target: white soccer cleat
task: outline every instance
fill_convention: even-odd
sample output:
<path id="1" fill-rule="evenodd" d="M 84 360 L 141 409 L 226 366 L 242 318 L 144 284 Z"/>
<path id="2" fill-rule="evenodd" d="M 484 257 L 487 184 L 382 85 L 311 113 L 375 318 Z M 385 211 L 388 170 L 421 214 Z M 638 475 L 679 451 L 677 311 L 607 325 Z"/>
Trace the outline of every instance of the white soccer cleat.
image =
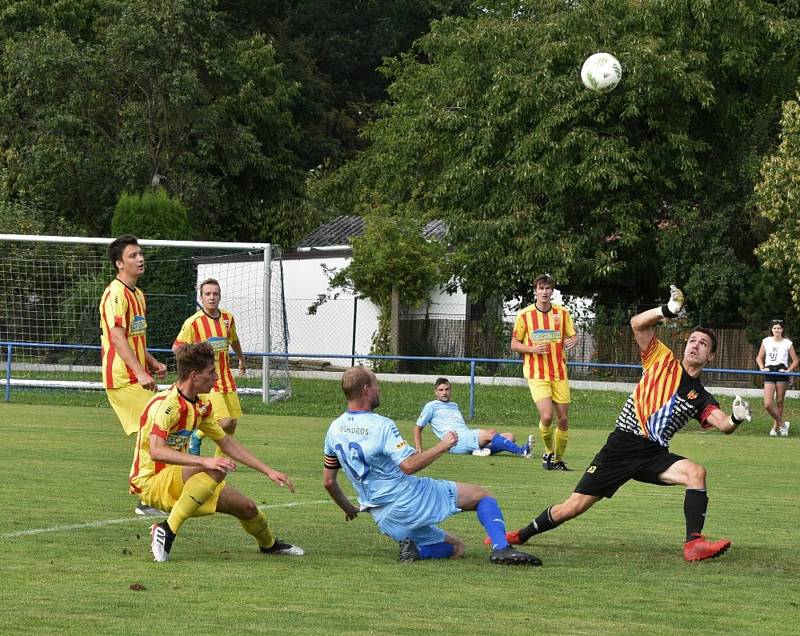
<path id="1" fill-rule="evenodd" d="M 769 432 L 769 436 L 776 437 L 778 436 L 778 432 L 775 428 L 771 428 Z"/>
<path id="2" fill-rule="evenodd" d="M 491 455 L 491 449 L 487 447 L 479 449 L 473 451 L 471 455 L 476 456 L 485 457 Z"/>
<path id="3" fill-rule="evenodd" d="M 166 521 L 159 523 L 154 523 L 151 527 L 151 551 L 154 557 L 154 562 L 166 562 L 169 560 L 171 547 L 175 535 L 169 530 Z"/>
<path id="4" fill-rule="evenodd" d="M 789 432 L 790 422 L 787 421 L 786 420 L 780 428 L 779 431 L 780 436 L 784 437 L 788 437 Z"/>

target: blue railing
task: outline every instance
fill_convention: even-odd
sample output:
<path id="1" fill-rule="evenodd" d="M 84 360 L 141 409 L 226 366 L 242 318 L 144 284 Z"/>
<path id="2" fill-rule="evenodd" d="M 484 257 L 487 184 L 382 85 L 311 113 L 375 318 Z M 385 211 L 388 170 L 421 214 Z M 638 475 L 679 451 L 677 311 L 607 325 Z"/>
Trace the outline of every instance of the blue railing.
<path id="1" fill-rule="evenodd" d="M 321 353 L 282 353 L 244 352 L 247 357 L 292 358 L 313 358 L 353 360 L 375 360 L 424 361 L 470 363 L 469 384 L 469 420 L 475 419 L 475 408 L 476 365 L 481 363 L 498 364 L 522 364 L 522 359 L 421 356 L 365 355 Z M 26 348 L 80 350 L 101 350 L 100 345 L 73 345 L 48 343 L 0 341 L 0 347 L 6 347 L 5 401 L 10 403 L 11 379 L 13 348 Z M 567 362 L 568 367 L 575 367 L 641 370 L 641 365 L 609 363 L 581 362 Z M 754 376 L 767 375 L 772 372 L 766 371 L 735 369 L 705 368 L 703 373 L 717 373 Z M 165 353 L 172 354 L 172 350 L 163 348 L 147 348 L 152 353 Z M 786 373 L 786 375 L 792 377 L 800 376 L 800 372 Z"/>

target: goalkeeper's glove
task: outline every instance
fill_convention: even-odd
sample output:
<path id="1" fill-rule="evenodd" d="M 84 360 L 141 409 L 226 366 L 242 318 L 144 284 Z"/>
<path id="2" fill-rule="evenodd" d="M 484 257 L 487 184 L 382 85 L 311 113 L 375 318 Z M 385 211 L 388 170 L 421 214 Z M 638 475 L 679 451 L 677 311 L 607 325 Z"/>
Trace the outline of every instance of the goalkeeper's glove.
<path id="1" fill-rule="evenodd" d="M 745 420 L 749 422 L 751 421 L 751 412 L 749 404 L 740 396 L 736 395 L 733 403 L 731 419 L 733 424 L 736 426 L 740 425 Z"/>
<path id="2" fill-rule="evenodd" d="M 661 307 L 662 315 L 666 318 L 676 318 L 683 308 L 685 301 L 684 292 L 674 285 L 670 285 L 670 299 L 667 304 L 666 304 Z"/>

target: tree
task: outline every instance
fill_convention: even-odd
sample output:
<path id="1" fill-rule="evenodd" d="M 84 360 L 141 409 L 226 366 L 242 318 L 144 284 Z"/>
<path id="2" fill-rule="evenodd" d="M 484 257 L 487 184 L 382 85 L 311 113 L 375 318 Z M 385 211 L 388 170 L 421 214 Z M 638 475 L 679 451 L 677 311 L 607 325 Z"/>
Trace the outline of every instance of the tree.
<path id="1" fill-rule="evenodd" d="M 290 107 L 298 88 L 284 77 L 271 40 L 255 32 L 237 38 L 216 10 L 214 0 L 167 0 L 156 4 L 142 0 L 67 0 L 57 3 L 13 2 L 0 11 L 0 35 L 4 48 L 0 61 L 0 161 L 6 169 L 6 188 L 13 199 L 42 201 L 52 217 L 69 216 L 95 234 L 108 232 L 114 203 L 121 190 L 138 191 L 157 179 L 190 207 L 194 227 L 203 229 L 204 237 L 243 238 L 292 244 L 298 225 L 292 211 L 303 193 L 305 175 L 289 147 L 294 131 Z"/>
<path id="2" fill-rule="evenodd" d="M 594 296 L 601 305 L 655 300 L 667 284 L 679 281 L 707 316 L 736 307 L 740 280 L 754 269 L 752 250 L 755 242 L 746 208 L 755 178 L 754 161 L 770 148 L 777 122 L 776 106 L 793 84 L 799 66 L 792 51 L 798 20 L 784 16 L 772 3 L 755 0 L 715 3 L 671 0 L 657 3 L 617 0 L 577 3 L 532 0 L 518 3 L 491 2 L 475 17 L 442 19 L 405 54 L 383 65 L 392 82 L 383 116 L 365 131 L 370 145 L 358 159 L 334 174 L 321 192 L 344 214 L 367 199 L 415 206 L 428 217 L 446 220 L 453 249 L 452 272 L 461 287 L 475 298 L 488 298 L 499 290 L 504 298 L 530 300 L 534 275 L 548 271 L 572 294 Z M 596 50 L 610 50 L 623 62 L 623 83 L 610 95 L 597 96 L 583 89 L 578 77 L 582 60 Z"/>
<path id="3" fill-rule="evenodd" d="M 781 142 L 776 152 L 765 160 L 761 169 L 761 179 L 756 188 L 756 200 L 758 213 L 770 224 L 771 232 L 764 242 L 757 249 L 758 256 L 772 276 L 786 281 L 795 309 L 800 312 L 800 265 L 795 257 L 800 251 L 800 104 L 795 100 L 787 100 L 783 106 L 783 115 L 781 121 Z"/>

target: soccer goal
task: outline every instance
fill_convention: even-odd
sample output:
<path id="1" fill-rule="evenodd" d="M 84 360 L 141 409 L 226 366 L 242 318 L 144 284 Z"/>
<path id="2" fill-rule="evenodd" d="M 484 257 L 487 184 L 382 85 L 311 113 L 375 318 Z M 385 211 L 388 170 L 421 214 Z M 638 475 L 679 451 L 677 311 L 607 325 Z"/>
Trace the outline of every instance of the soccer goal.
<path id="1" fill-rule="evenodd" d="M 0 340 L 5 376 L 0 382 L 5 386 L 7 401 L 11 387 L 101 388 L 99 306 L 101 294 L 116 273 L 107 256 L 107 245 L 114 239 L 44 236 L 0 235 Z M 147 299 L 148 349 L 171 370 L 175 369 L 171 346 L 184 320 L 198 309 L 198 283 L 210 277 L 219 280 L 222 292 L 221 307 L 234 313 L 239 338 L 248 361 L 247 378 L 237 379 L 240 393 L 260 393 L 265 403 L 291 396 L 288 369 L 288 339 L 283 288 L 283 273 L 279 247 L 268 244 L 147 240 L 139 240 L 145 252 L 145 272 L 138 282 Z"/>

